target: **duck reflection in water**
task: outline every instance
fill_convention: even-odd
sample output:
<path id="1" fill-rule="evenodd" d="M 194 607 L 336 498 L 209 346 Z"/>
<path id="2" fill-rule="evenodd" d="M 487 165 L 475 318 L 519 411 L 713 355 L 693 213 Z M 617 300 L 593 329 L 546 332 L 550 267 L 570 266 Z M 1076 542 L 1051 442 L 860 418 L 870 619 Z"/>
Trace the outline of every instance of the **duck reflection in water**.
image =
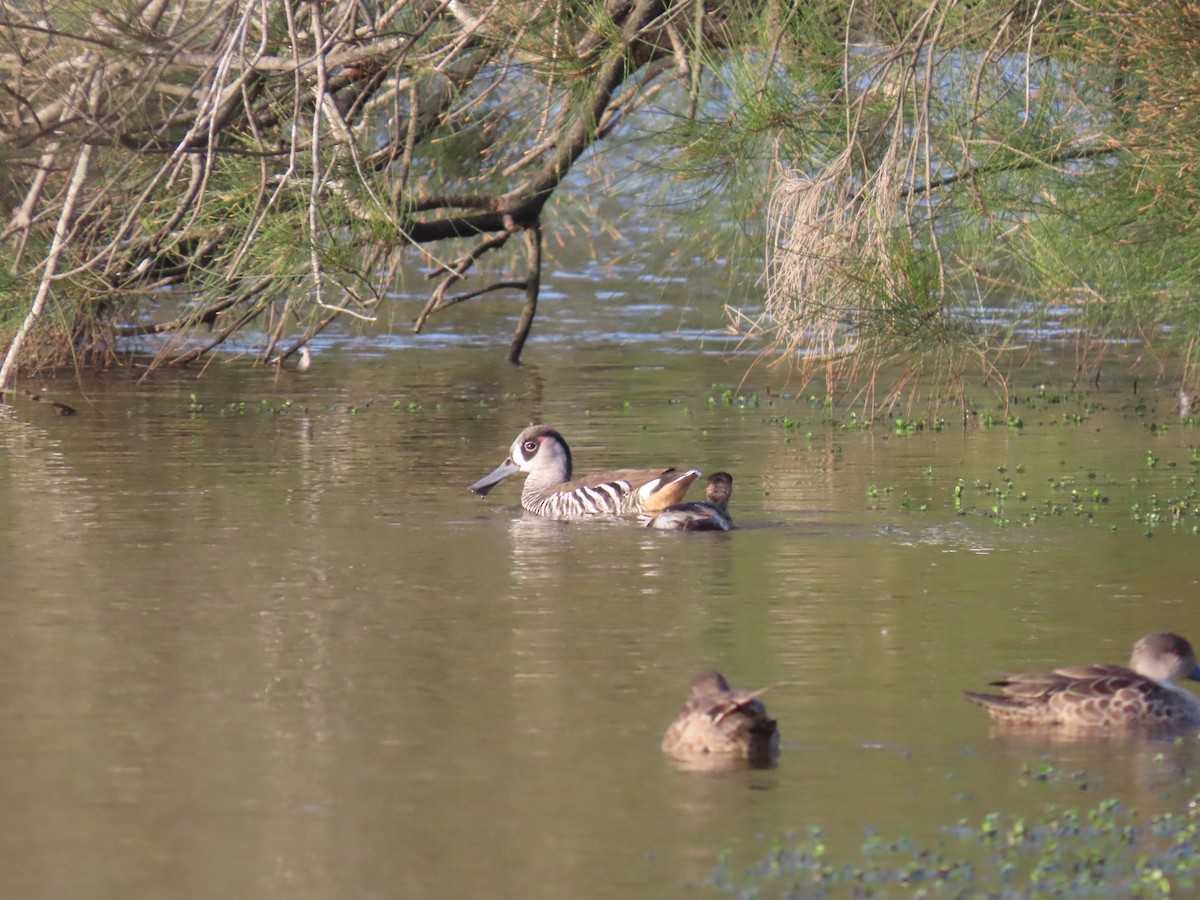
<path id="1" fill-rule="evenodd" d="M 779 756 L 779 736 L 776 724 L 758 698 L 769 688 L 752 691 L 734 691 L 720 672 L 708 670 L 696 674 L 691 683 L 689 697 L 666 732 L 661 745 L 664 753 L 678 768 L 694 771 L 725 771 L 750 768 L 768 768 L 774 766 Z"/>
<path id="2" fill-rule="evenodd" d="M 1093 735 L 1136 734 L 1175 734 L 1200 727 L 1200 698 L 1173 683 L 1181 679 L 1200 680 L 1200 666 L 1190 642 L 1174 633 L 1152 633 L 1141 638 L 1135 643 L 1128 667 L 1114 664 L 1089 664 L 1060 668 L 1049 672 L 1009 674 L 990 683 L 1001 689 L 999 694 L 964 692 L 966 699 L 983 707 L 996 723 L 1004 729 L 1019 728 L 1053 731 L 1083 738 Z"/>

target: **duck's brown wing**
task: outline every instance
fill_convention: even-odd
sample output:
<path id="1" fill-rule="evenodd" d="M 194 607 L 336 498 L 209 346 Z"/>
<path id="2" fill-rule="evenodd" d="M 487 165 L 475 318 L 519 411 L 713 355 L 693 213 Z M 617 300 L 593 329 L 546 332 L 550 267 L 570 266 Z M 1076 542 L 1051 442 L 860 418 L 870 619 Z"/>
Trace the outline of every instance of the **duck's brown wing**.
<path id="1" fill-rule="evenodd" d="M 711 694 L 693 698 L 685 703 L 664 737 L 662 748 L 668 755 L 679 758 L 710 754 L 740 756 L 766 761 L 778 752 L 777 725 L 757 698 L 763 691 L 745 692 L 736 691 Z"/>
<path id="2" fill-rule="evenodd" d="M 701 473 L 697 470 L 688 470 L 681 473 L 672 468 L 662 473 L 655 479 L 651 479 L 635 489 L 640 498 L 640 507 L 644 511 L 653 513 L 682 502 L 691 484 Z"/>
<path id="3" fill-rule="evenodd" d="M 1180 713 L 1179 699 L 1175 690 L 1132 672 L 1126 671 L 1082 679 L 1072 679 L 1050 697 L 1049 701 L 1063 724 L 1072 727 L 1136 728 L 1169 725 Z"/>
<path id="4" fill-rule="evenodd" d="M 1027 673 L 1008 675 L 991 683 L 1002 689 L 1000 694 L 965 692 L 967 699 L 983 707 L 995 721 L 1011 724 L 1064 726 L 1075 728 L 1125 728 L 1167 724 L 1181 715 L 1181 703 L 1174 689 L 1165 687 L 1122 666 L 1110 665 L 1085 665 L 1065 668 L 1045 673 Z"/>
<path id="5" fill-rule="evenodd" d="M 1044 725 L 1059 724 L 1061 709 L 1053 701 L 1056 696 L 1067 690 L 1075 679 L 1068 673 L 1074 670 L 1067 669 L 1044 672 L 1013 673 L 1000 676 L 988 683 L 1002 690 L 999 694 L 964 691 L 966 699 L 983 707 L 994 720 L 1011 724 Z M 1091 667 L 1076 667 L 1074 671 L 1081 673 Z"/>

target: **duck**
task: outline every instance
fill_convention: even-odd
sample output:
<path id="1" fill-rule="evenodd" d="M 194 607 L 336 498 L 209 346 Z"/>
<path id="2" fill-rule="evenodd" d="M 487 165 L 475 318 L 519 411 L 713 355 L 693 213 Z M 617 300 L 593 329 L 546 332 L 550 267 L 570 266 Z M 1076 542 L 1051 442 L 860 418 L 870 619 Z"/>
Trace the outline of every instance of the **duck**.
<path id="1" fill-rule="evenodd" d="M 533 514 L 561 519 L 579 519 L 596 516 L 619 516 L 660 512 L 667 507 L 682 501 L 690 485 L 701 473 L 693 468 L 679 473 L 675 468 L 623 469 L 596 472 L 574 479 L 572 457 L 568 444 L 559 432 L 545 424 L 534 424 L 523 430 L 511 445 L 509 455 L 495 470 L 469 486 L 470 491 L 484 498 L 495 485 L 516 472 L 527 473 L 521 496 L 522 507 Z"/>
<path id="2" fill-rule="evenodd" d="M 312 368 L 313 359 L 309 345 L 305 344 L 295 350 L 272 357 L 269 361 L 268 365 L 277 367 L 282 365 L 294 355 L 296 357 L 293 365 L 294 371 L 301 374 L 306 373 Z"/>
<path id="3" fill-rule="evenodd" d="M 780 739 L 776 721 L 769 716 L 759 696 L 770 688 L 753 691 L 735 691 L 719 671 L 708 669 L 695 674 L 690 684 L 689 697 L 667 730 L 661 742 L 661 750 L 668 758 L 686 768 L 710 770 L 741 767 L 766 768 L 773 766 L 778 759 Z"/>
<path id="4" fill-rule="evenodd" d="M 644 527 L 662 530 L 689 531 L 730 531 L 734 524 L 727 508 L 731 496 L 733 481 L 732 476 L 724 471 L 710 475 L 706 484 L 706 501 L 672 504 L 655 515 L 643 515 L 641 523 Z"/>
<path id="5" fill-rule="evenodd" d="M 1002 689 L 999 694 L 964 692 L 966 699 L 984 708 L 995 722 L 1008 726 L 1029 726 L 1071 729 L 1130 730 L 1173 730 L 1200 726 L 1200 698 L 1173 683 L 1181 679 L 1200 680 L 1200 668 L 1193 647 L 1183 636 L 1168 632 L 1146 634 L 1135 643 L 1128 667 L 1114 664 L 1090 664 L 1066 667 L 1039 673 L 1008 674 L 990 683 Z"/>

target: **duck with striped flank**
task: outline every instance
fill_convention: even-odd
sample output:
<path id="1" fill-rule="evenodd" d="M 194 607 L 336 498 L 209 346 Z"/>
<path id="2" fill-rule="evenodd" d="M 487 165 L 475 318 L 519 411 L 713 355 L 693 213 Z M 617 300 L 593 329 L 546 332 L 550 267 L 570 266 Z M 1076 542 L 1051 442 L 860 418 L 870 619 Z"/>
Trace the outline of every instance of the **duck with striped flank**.
<path id="1" fill-rule="evenodd" d="M 1168 732 L 1200 726 L 1200 699 L 1172 682 L 1182 679 L 1200 680 L 1200 666 L 1190 642 L 1174 633 L 1153 633 L 1140 638 L 1134 646 L 1129 667 L 1112 664 L 1091 664 L 1060 668 L 1050 672 L 1006 675 L 990 684 L 1002 689 L 999 694 L 964 692 L 966 699 L 983 707 L 996 723 L 1006 726 L 1048 727 L 1072 730 L 1135 730 Z"/>
<path id="2" fill-rule="evenodd" d="M 525 429 L 512 444 L 508 458 L 492 472 L 470 486 L 469 490 L 483 497 L 503 479 L 517 472 L 527 473 L 520 500 L 524 509 L 539 515 L 562 519 L 573 519 L 604 515 L 654 514 L 682 500 L 688 488 L 701 472 L 691 469 L 681 473 L 672 468 L 644 469 L 622 469 L 597 472 L 573 480 L 571 451 L 563 438 L 554 428 L 538 424 Z"/>
<path id="3" fill-rule="evenodd" d="M 666 732 L 661 745 L 663 753 L 683 768 L 710 771 L 740 768 L 766 768 L 775 764 L 779 753 L 779 735 L 775 720 L 771 719 L 759 698 L 768 688 L 752 692 L 733 690 L 722 674 L 714 670 L 704 670 L 692 679 L 689 697 Z"/>
<path id="4" fill-rule="evenodd" d="M 722 471 L 709 476 L 706 487 L 706 501 L 674 504 L 653 515 L 644 515 L 638 520 L 645 527 L 663 530 L 686 531 L 730 531 L 734 525 L 727 508 L 732 492 L 733 477 Z"/>

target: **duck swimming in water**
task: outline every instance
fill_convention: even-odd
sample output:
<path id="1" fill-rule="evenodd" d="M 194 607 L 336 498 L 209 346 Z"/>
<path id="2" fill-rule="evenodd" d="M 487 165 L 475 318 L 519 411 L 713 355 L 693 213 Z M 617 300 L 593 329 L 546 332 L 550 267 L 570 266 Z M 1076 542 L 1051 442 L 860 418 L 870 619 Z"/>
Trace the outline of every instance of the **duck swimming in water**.
<path id="1" fill-rule="evenodd" d="M 1143 730 L 1173 730 L 1200 726 L 1200 698 L 1173 683 L 1181 679 L 1200 680 L 1200 666 L 1190 642 L 1175 633 L 1146 634 L 1135 643 L 1129 665 L 1093 664 L 1066 667 L 1047 672 L 1006 675 L 990 683 L 1001 689 L 999 694 L 964 692 L 966 699 L 983 707 L 995 722 L 1008 726 L 1052 727 L 1068 729 Z"/>
<path id="2" fill-rule="evenodd" d="M 714 670 L 704 670 L 691 680 L 689 697 L 669 727 L 661 743 L 662 752 L 685 768 L 713 769 L 734 768 L 766 768 L 774 764 L 779 754 L 779 735 L 776 723 L 758 698 L 766 689 L 751 692 L 733 690 L 722 674 Z"/>
<path id="3" fill-rule="evenodd" d="M 644 527 L 664 530 L 707 531 L 730 531 L 734 525 L 727 508 L 732 492 L 733 477 L 726 472 L 718 472 L 709 477 L 706 487 L 706 501 L 674 504 L 667 507 L 657 514 L 642 516 Z"/>
<path id="4" fill-rule="evenodd" d="M 517 472 L 527 473 L 521 499 L 522 506 L 531 513 L 562 519 L 574 519 L 600 515 L 626 515 L 657 512 L 682 500 L 688 488 L 701 472 L 693 469 L 678 473 L 674 468 L 640 469 L 622 469 L 597 472 L 573 480 L 572 456 L 567 443 L 557 431 L 545 425 L 533 425 L 521 432 L 511 446 L 508 458 L 492 472 L 469 487 L 472 492 L 484 496 L 503 479 Z"/>

